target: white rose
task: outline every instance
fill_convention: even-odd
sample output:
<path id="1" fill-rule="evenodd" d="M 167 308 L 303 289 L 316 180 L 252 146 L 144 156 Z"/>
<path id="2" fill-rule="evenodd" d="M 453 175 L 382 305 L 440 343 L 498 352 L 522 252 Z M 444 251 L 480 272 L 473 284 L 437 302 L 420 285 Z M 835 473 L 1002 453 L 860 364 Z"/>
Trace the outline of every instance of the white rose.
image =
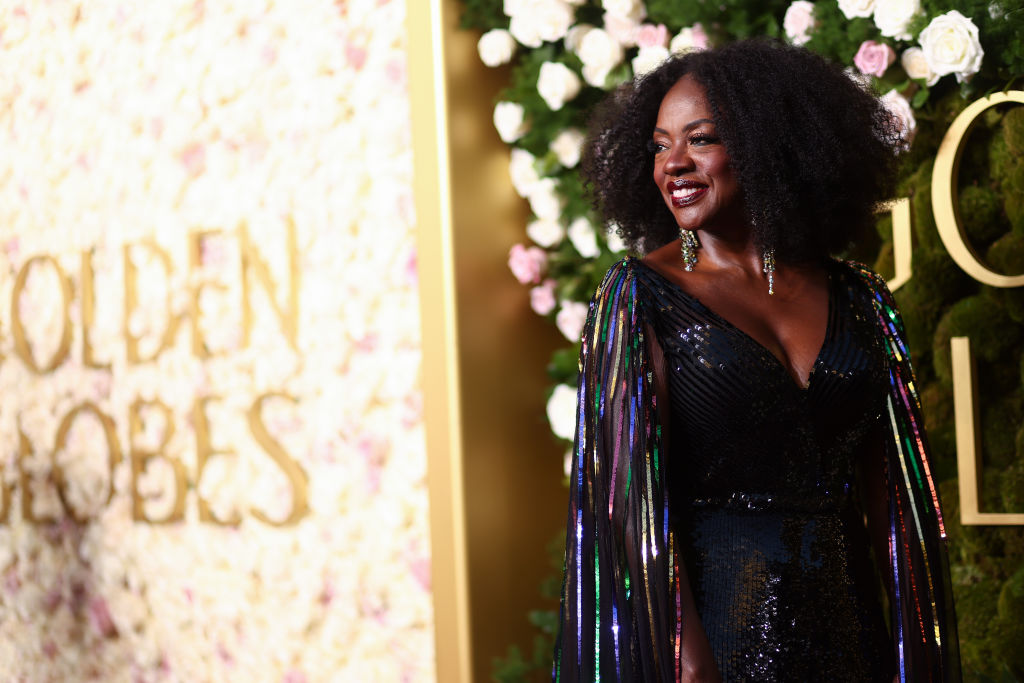
<path id="1" fill-rule="evenodd" d="M 668 48 L 657 46 L 640 48 L 636 57 L 634 57 L 631 63 L 633 68 L 634 76 L 638 78 L 655 69 L 665 61 L 670 55 Z"/>
<path id="2" fill-rule="evenodd" d="M 577 395 L 576 389 L 566 384 L 561 384 L 556 387 L 548 401 L 546 408 L 547 416 L 553 433 L 560 438 L 572 440 L 576 432 Z"/>
<path id="3" fill-rule="evenodd" d="M 562 131 L 557 135 L 550 145 L 550 149 L 556 156 L 560 164 L 566 168 L 574 168 L 579 162 L 585 141 L 585 134 L 581 130 L 574 128 L 570 128 Z"/>
<path id="4" fill-rule="evenodd" d="M 564 44 L 566 49 L 574 53 L 578 51 L 580 43 L 585 34 L 594 28 L 593 25 L 581 23 L 573 26 L 568 30 L 564 39 Z"/>
<path id="5" fill-rule="evenodd" d="M 838 6 L 848 20 L 857 17 L 870 17 L 875 8 L 876 0 L 839 0 Z"/>
<path id="6" fill-rule="evenodd" d="M 814 26 L 813 12 L 814 4 L 806 0 L 796 0 L 788 7 L 784 17 L 783 26 L 785 34 L 793 44 L 802 45 L 810 40 L 810 32 Z"/>
<path id="7" fill-rule="evenodd" d="M 509 167 L 509 174 L 516 192 L 522 197 L 527 197 L 540 178 L 535 167 L 535 157 L 527 151 L 520 148 L 513 148 L 511 153 Z"/>
<path id="8" fill-rule="evenodd" d="M 874 22 L 883 36 L 895 38 L 901 40 L 907 40 L 912 37 L 906 30 L 911 21 L 921 10 L 920 0 L 885 0 L 878 3 L 874 12 Z"/>
<path id="9" fill-rule="evenodd" d="M 509 32 L 524 46 L 535 48 L 540 46 L 545 41 L 552 42 L 563 38 L 573 21 L 575 11 L 573 6 L 563 0 L 520 0 L 515 3 L 506 3 L 505 12 L 510 18 Z"/>
<path id="10" fill-rule="evenodd" d="M 539 219 L 529 223 L 526 231 L 531 240 L 540 246 L 547 248 L 553 246 L 561 241 L 565 236 L 565 229 L 559 221 L 555 220 Z"/>
<path id="11" fill-rule="evenodd" d="M 684 53 L 689 51 L 706 49 L 708 46 L 708 37 L 699 23 L 691 27 L 684 28 L 675 36 L 671 39 L 669 47 L 671 53 Z"/>
<path id="12" fill-rule="evenodd" d="M 482 62 L 489 67 L 495 67 L 506 63 L 510 61 L 515 51 L 516 45 L 515 38 L 505 29 L 493 29 L 483 34 L 478 42 L 477 49 Z"/>
<path id="13" fill-rule="evenodd" d="M 920 47 L 911 47 L 904 51 L 901 57 L 901 64 L 908 76 L 912 79 L 923 79 L 928 86 L 934 85 L 938 80 L 939 76 L 931 71 L 926 58 Z"/>
<path id="14" fill-rule="evenodd" d="M 608 228 L 606 241 L 609 249 L 613 252 L 620 253 L 626 250 L 626 245 L 624 241 L 617 231 L 617 226 L 611 225 Z"/>
<path id="15" fill-rule="evenodd" d="M 624 48 L 629 48 L 637 45 L 637 33 L 641 23 L 627 16 L 621 16 L 612 14 L 606 12 L 603 16 L 603 29 Z"/>
<path id="16" fill-rule="evenodd" d="M 926 60 L 931 71 L 940 77 L 952 73 L 956 74 L 958 82 L 962 82 L 979 70 L 984 53 L 979 41 L 978 30 L 975 24 L 955 9 L 933 19 L 921 33 L 918 38 Z"/>
<path id="17" fill-rule="evenodd" d="M 552 110 L 557 111 L 561 109 L 567 101 L 571 100 L 578 95 L 582 84 L 575 72 L 564 64 L 557 62 L 545 62 L 540 69 L 537 86 L 538 92 Z"/>
<path id="18" fill-rule="evenodd" d="M 557 180 L 550 178 L 543 178 L 536 183 L 528 197 L 532 212 L 539 218 L 549 220 L 557 220 L 560 216 L 564 201 L 558 192 Z"/>
<path id="19" fill-rule="evenodd" d="M 885 107 L 892 115 L 898 131 L 903 141 L 903 149 L 908 150 L 916 132 L 916 121 L 910 104 L 907 99 L 895 90 L 891 90 L 879 99 Z"/>
<path id="20" fill-rule="evenodd" d="M 596 233 L 592 224 L 586 218 L 580 217 L 571 222 L 568 228 L 568 237 L 576 250 L 583 258 L 594 258 L 600 254 L 600 250 L 597 243 Z"/>
<path id="21" fill-rule="evenodd" d="M 612 36 L 602 29 L 593 29 L 585 34 L 581 42 L 578 55 L 583 63 L 583 76 L 587 83 L 599 87 L 603 87 L 610 71 L 622 61 L 624 52 L 621 45 Z"/>
<path id="22" fill-rule="evenodd" d="M 872 87 L 872 82 L 871 77 L 862 73 L 858 70 L 852 67 L 848 67 L 844 69 L 844 73 L 862 89 L 870 91 Z"/>
<path id="23" fill-rule="evenodd" d="M 609 14 L 621 17 L 625 17 L 638 22 L 646 17 L 646 12 L 644 4 L 641 0 L 602 0 L 602 8 Z"/>
<path id="24" fill-rule="evenodd" d="M 588 312 L 588 308 L 587 304 L 565 300 L 561 301 L 561 307 L 556 317 L 556 326 L 569 341 L 575 342 L 579 342 Z"/>
<path id="25" fill-rule="evenodd" d="M 499 102 L 495 107 L 493 121 L 501 139 L 507 143 L 512 143 L 526 133 L 529 128 L 525 120 L 525 109 L 520 105 L 513 102 Z"/>

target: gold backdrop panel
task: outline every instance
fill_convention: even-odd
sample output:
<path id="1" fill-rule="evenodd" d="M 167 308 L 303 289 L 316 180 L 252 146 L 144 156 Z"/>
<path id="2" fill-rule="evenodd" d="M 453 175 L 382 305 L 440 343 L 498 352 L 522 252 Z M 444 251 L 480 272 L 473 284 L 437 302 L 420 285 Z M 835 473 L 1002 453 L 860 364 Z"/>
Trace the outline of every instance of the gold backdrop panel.
<path id="1" fill-rule="evenodd" d="M 551 351 L 561 343 L 557 331 L 531 311 L 524 289 L 507 271 L 508 249 L 519 240 L 527 213 L 508 178 L 508 150 L 490 124 L 495 97 L 507 81 L 507 71 L 489 69 L 479 62 L 474 33 L 458 30 L 459 3 L 455 0 L 434 0 L 410 11 L 410 45 L 410 71 L 413 88 L 418 226 L 421 259 L 421 290 L 424 324 L 424 382 L 430 466 L 439 679 L 449 681 L 490 680 L 491 661 L 512 643 L 528 643 L 533 637 L 524 613 L 530 604 L 538 604 L 537 585 L 550 570 L 544 545 L 563 527 L 567 492 L 561 483 L 563 452 L 550 434 L 541 400 L 547 384 L 544 368 Z M 450 487 L 450 498 L 442 499 L 443 487 Z"/>

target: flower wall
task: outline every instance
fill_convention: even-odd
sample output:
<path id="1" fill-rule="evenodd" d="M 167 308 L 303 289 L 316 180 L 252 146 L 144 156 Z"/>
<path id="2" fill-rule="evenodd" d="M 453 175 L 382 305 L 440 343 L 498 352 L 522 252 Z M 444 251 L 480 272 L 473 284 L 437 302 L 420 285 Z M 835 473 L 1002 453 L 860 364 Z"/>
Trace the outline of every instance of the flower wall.
<path id="1" fill-rule="evenodd" d="M 615 229 L 594 212 L 577 171 L 588 112 L 606 93 L 655 67 L 671 54 L 751 37 L 772 37 L 807 47 L 845 66 L 851 78 L 877 93 L 899 124 L 905 141 L 900 196 L 911 199 L 914 233 L 913 278 L 895 293 L 906 320 L 950 532 L 952 562 L 965 673 L 969 680 L 1024 680 L 1020 610 L 1024 608 L 1024 528 L 961 527 L 959 521 L 949 337 L 970 336 L 981 379 L 982 507 L 987 511 L 1024 511 L 1024 289 L 997 289 L 972 281 L 952 260 L 939 239 L 931 209 L 931 168 L 940 142 L 951 122 L 969 103 L 995 90 L 1019 89 L 1024 69 L 1024 11 L 1019 2 L 968 0 L 720 0 L 463 0 L 462 26 L 480 31 L 478 54 L 487 66 L 510 65 L 508 86 L 493 109 L 498 136 L 511 146 L 509 170 L 514 187 L 533 212 L 521 242 L 509 251 L 511 274 L 528 287 L 532 310 L 552 321 L 566 338 L 566 348 L 555 352 L 548 367 L 554 385 L 546 400 L 552 434 L 568 448 L 574 432 L 578 342 L 590 298 L 607 268 L 625 254 Z M 994 271 L 1010 275 L 1024 271 L 1024 107 L 990 109 L 969 138 L 959 176 L 958 203 L 970 245 Z M 541 632 L 529 657 L 514 646 L 494 670 L 499 681 L 514 681 L 549 668 L 556 612 L 532 612 L 530 618 Z M 892 220 L 879 220 L 876 241 L 859 245 L 854 256 L 891 278 L 894 268 Z M 543 590 L 557 607 L 557 578 Z"/>
<path id="2" fill-rule="evenodd" d="M 0 19 L 0 412 L 0 670 L 5 681 L 323 681 L 432 680 L 433 648 L 425 452 L 419 382 L 420 353 L 403 1 L 399 0 L 216 2 L 173 0 L 156 3 L 49 1 L 9 5 Z"/>

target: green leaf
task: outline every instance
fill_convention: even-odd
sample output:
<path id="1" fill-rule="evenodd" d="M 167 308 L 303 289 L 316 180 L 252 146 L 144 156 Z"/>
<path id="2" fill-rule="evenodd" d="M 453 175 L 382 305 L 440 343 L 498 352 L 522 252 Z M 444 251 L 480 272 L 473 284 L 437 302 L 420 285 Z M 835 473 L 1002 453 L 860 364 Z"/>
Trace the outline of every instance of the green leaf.
<path id="1" fill-rule="evenodd" d="M 928 99 L 930 91 L 926 86 L 917 91 L 912 98 L 911 103 L 912 108 L 917 109 L 921 108 Z"/>

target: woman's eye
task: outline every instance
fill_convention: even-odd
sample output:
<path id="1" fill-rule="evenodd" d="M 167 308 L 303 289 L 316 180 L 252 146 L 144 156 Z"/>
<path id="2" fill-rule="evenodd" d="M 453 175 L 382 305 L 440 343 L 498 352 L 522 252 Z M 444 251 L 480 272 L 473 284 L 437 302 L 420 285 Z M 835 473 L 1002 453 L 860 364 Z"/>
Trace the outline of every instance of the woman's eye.
<path id="1" fill-rule="evenodd" d="M 667 146 L 659 142 L 654 140 L 650 140 L 647 144 L 647 149 L 649 153 L 654 154 L 658 154 L 667 149 Z"/>
<path id="2" fill-rule="evenodd" d="M 696 145 L 713 144 L 718 142 L 718 138 L 707 134 L 697 134 L 690 137 L 689 142 L 692 145 Z"/>

